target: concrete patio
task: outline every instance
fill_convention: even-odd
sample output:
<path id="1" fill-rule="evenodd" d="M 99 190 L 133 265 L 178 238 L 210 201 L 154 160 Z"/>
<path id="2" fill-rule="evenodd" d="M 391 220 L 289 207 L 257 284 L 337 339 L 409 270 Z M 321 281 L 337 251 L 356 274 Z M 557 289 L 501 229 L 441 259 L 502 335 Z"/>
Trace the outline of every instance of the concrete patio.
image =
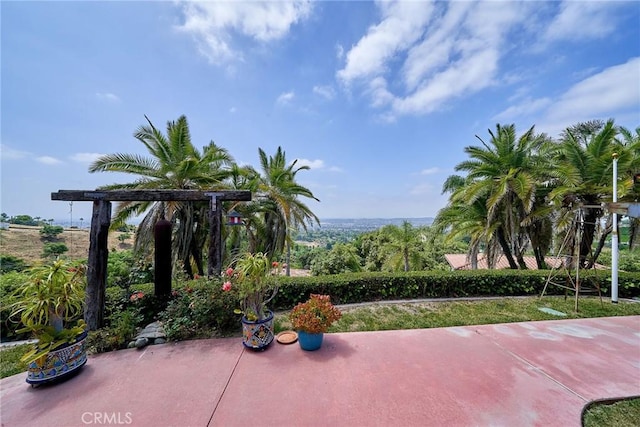
<path id="1" fill-rule="evenodd" d="M 54 386 L 29 387 L 21 374 L 1 380 L 1 426 L 68 426 L 101 425 L 168 426 L 581 426 L 581 409 L 592 400 L 640 396 L 640 316 L 582 319 L 416 330 L 327 334 L 322 348 L 315 352 L 303 352 L 297 344 L 287 345 L 274 344 L 265 352 L 244 351 L 239 338 L 190 341 L 108 353 L 91 357 L 79 375 Z"/>

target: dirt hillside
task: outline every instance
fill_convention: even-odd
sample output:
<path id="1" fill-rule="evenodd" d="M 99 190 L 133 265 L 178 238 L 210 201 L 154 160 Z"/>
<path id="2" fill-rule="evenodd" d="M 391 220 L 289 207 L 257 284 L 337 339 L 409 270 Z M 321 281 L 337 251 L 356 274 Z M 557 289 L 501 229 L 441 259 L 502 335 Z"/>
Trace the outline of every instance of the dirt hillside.
<path id="1" fill-rule="evenodd" d="M 11 224 L 8 230 L 0 230 L 0 254 L 15 256 L 24 260 L 27 264 L 32 265 L 36 262 L 43 260 L 42 255 L 45 242 L 41 239 L 40 232 L 41 227 L 34 227 Z M 59 234 L 56 243 L 64 243 L 70 250 L 64 254 L 73 259 L 87 259 L 89 246 L 89 229 L 65 228 L 63 233 Z M 134 238 L 133 233 L 129 233 L 130 237 L 120 243 L 119 236 L 126 233 L 111 231 L 108 238 L 108 251 L 132 249 Z M 291 276 L 309 276 L 311 271 L 299 269 L 291 269 Z"/>
<path id="2" fill-rule="evenodd" d="M 42 255 L 45 242 L 41 238 L 40 231 L 41 227 L 34 227 L 10 224 L 9 229 L 0 231 L 0 254 L 15 256 L 24 260 L 29 264 L 42 260 Z M 89 243 L 89 229 L 65 228 L 63 232 L 52 242 L 59 243 L 64 243 L 69 250 L 65 255 L 73 259 L 86 259 L 88 255 Z M 109 233 L 108 244 L 109 251 L 116 250 L 130 249 L 133 242 L 133 234 L 129 233 L 131 237 L 123 242 L 118 241 L 118 237 L 124 233 L 113 231 Z"/>

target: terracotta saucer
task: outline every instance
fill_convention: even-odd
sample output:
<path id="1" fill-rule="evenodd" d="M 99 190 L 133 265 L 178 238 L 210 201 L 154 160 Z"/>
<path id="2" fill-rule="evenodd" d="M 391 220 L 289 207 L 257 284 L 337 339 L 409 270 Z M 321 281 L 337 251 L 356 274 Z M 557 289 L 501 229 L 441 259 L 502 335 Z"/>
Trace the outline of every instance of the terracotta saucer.
<path id="1" fill-rule="evenodd" d="M 298 340 L 298 336 L 296 332 L 294 331 L 283 331 L 279 333 L 276 336 L 277 341 L 281 344 L 290 344 L 294 343 Z"/>

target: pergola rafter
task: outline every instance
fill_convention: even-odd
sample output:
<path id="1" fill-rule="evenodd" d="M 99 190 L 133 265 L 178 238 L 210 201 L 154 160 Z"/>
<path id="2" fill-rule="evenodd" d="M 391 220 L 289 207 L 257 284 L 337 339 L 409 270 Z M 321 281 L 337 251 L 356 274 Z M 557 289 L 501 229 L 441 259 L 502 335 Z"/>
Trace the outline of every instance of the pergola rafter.
<path id="1" fill-rule="evenodd" d="M 222 257 L 222 243 L 221 239 L 222 211 L 218 202 L 227 201 L 251 201 L 251 191 L 178 190 L 60 190 L 51 194 L 51 199 L 61 201 L 93 201 L 93 211 L 91 220 L 90 239 L 87 267 L 87 286 L 85 310 L 85 321 L 91 330 L 95 330 L 103 325 L 104 303 L 107 274 L 108 250 L 108 233 L 111 222 L 111 202 L 116 201 L 210 201 L 209 218 L 210 227 L 209 238 L 208 267 L 207 272 L 209 276 L 219 275 L 221 271 Z"/>

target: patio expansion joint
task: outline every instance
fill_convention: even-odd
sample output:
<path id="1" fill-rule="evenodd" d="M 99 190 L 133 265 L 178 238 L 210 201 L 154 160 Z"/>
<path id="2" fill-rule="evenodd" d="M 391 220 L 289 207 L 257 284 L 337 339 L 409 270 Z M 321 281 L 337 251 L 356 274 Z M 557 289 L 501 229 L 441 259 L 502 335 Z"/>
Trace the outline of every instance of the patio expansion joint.
<path id="1" fill-rule="evenodd" d="M 240 361 L 245 351 L 244 346 L 242 350 L 239 354 L 232 370 L 227 380 L 220 396 L 215 405 L 208 422 L 206 426 L 210 426 L 217 409 L 224 396 L 227 389 L 234 375 Z"/>
<path id="2" fill-rule="evenodd" d="M 479 330 L 476 330 L 476 334 L 477 333 L 495 345 L 501 350 L 542 375 L 559 386 L 577 397 L 582 400 L 586 403 L 590 402 L 591 400 L 582 395 L 548 373 L 543 369 L 529 361 L 523 357 L 505 347 L 501 345 L 496 341 L 485 335 Z"/>

